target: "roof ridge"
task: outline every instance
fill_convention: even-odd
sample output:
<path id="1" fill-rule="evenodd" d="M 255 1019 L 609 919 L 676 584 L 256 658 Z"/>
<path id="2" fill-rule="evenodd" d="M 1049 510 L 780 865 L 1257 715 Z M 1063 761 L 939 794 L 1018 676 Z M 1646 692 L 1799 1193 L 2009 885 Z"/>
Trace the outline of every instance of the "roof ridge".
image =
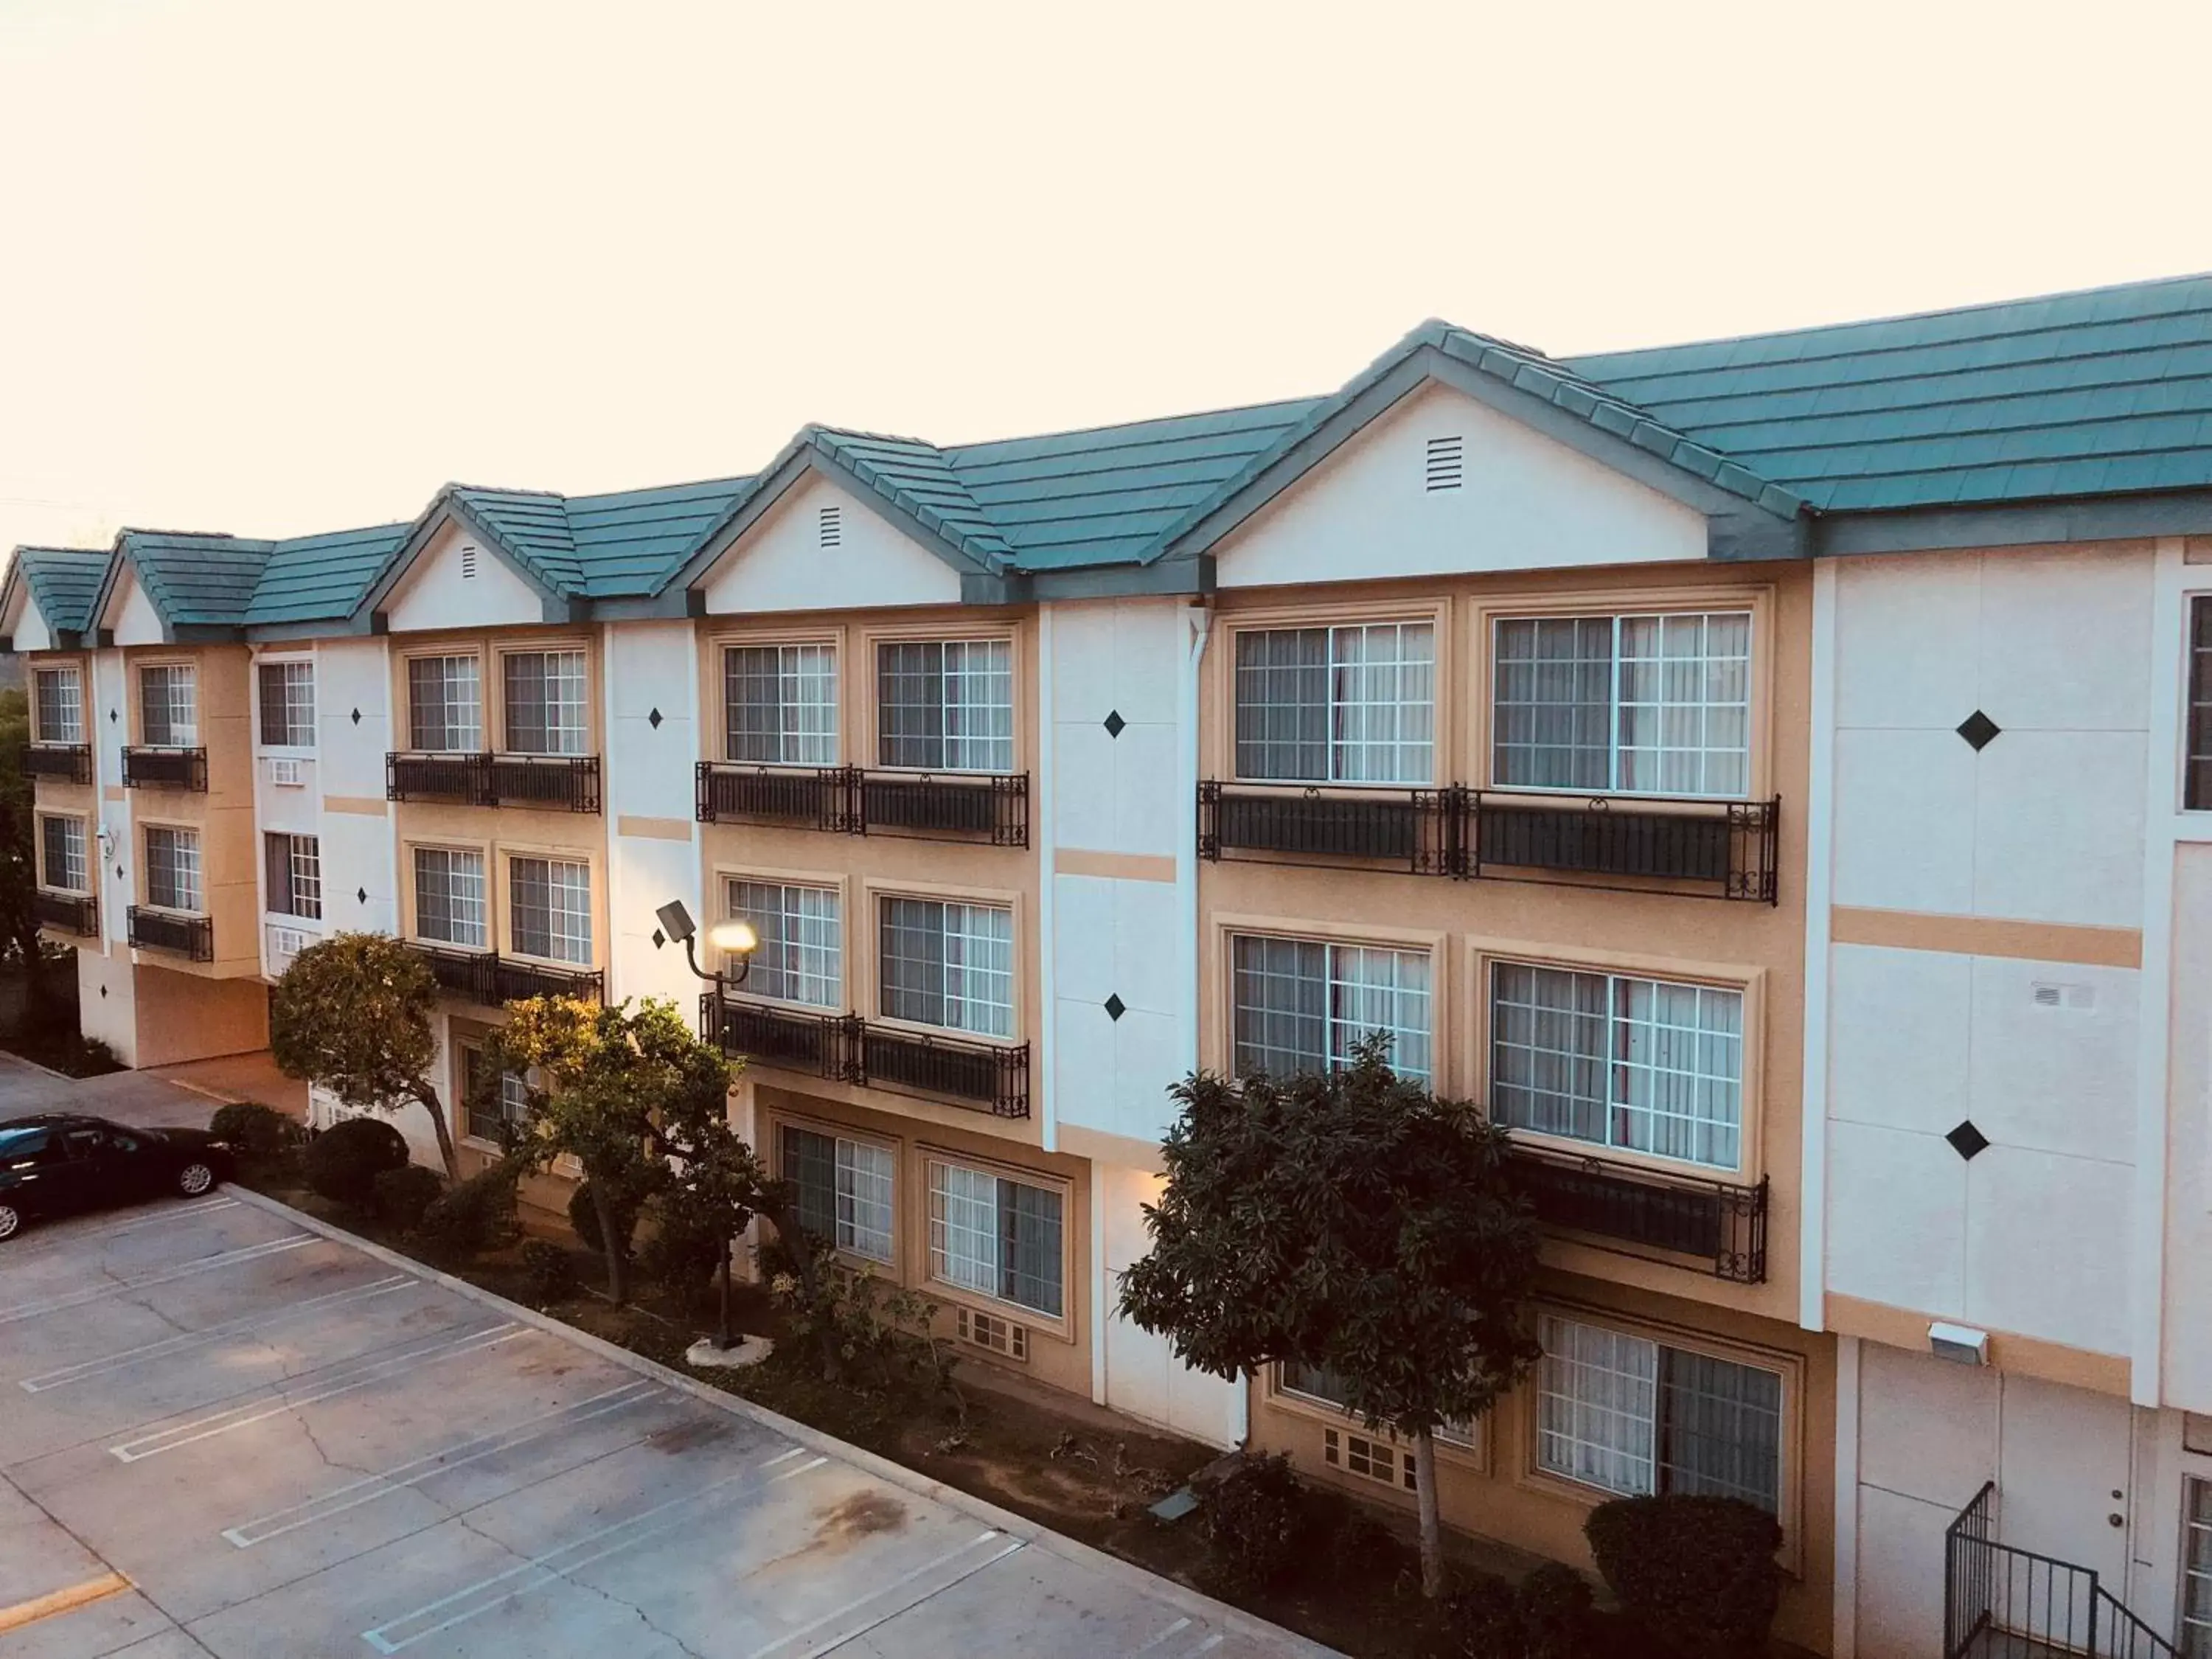
<path id="1" fill-rule="evenodd" d="M 1044 432 L 1012 434 L 999 437 L 936 446 L 944 453 L 985 448 L 994 446 L 1065 437 L 1079 437 L 1179 420 L 1198 420 L 1218 415 L 1240 414 L 1298 404 L 1312 404 L 1330 395 L 1323 392 L 1200 410 L 1182 411 L 1083 427 L 1059 428 Z"/>

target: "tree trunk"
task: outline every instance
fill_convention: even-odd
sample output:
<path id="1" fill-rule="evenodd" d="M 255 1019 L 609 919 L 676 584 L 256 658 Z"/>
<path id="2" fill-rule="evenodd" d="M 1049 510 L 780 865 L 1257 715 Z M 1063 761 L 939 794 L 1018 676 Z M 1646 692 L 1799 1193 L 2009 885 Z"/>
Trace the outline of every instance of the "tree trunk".
<path id="1" fill-rule="evenodd" d="M 818 1308 L 820 1301 L 819 1268 L 799 1220 L 785 1206 L 765 1199 L 757 1212 L 776 1227 L 779 1238 L 789 1255 L 808 1308 Z M 817 1321 L 817 1340 L 824 1380 L 834 1382 L 841 1380 L 842 1370 L 835 1334 L 826 1322 Z"/>
<path id="2" fill-rule="evenodd" d="M 1433 1432 L 1424 1427 L 1413 1436 L 1419 1513 L 1422 1588 L 1425 1597 L 1433 1600 L 1443 1595 L 1444 1583 Z"/>
<path id="3" fill-rule="evenodd" d="M 588 1179 L 587 1183 L 592 1194 L 593 1208 L 599 1222 L 607 1269 L 609 1296 L 617 1308 L 626 1305 L 628 1287 L 623 1242 L 617 1236 L 617 1220 L 605 1182 Z"/>
<path id="4" fill-rule="evenodd" d="M 458 1159 L 457 1148 L 443 1107 L 435 1090 L 424 1083 L 416 1090 L 416 1097 L 430 1118 L 446 1174 L 450 1182 L 458 1184 L 462 1178 Z"/>

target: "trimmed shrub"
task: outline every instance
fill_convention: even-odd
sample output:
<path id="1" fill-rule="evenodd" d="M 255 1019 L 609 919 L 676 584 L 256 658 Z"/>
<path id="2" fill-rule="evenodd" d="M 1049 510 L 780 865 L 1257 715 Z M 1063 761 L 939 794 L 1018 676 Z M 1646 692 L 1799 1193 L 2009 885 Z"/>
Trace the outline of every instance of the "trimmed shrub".
<path id="1" fill-rule="evenodd" d="M 1467 1577 L 1449 1595 L 1446 1611 L 1451 1642 L 1450 1651 L 1463 1659 L 1523 1659 L 1526 1652 L 1521 1605 L 1513 1583 L 1496 1574 L 1477 1573 Z"/>
<path id="2" fill-rule="evenodd" d="M 226 1103 L 216 1110 L 209 1123 L 210 1133 L 232 1145 L 242 1162 L 274 1163 L 290 1151 L 299 1139 L 299 1127 L 285 1114 L 264 1104 L 250 1102 Z"/>
<path id="3" fill-rule="evenodd" d="M 449 1188 L 427 1207 L 416 1228 L 416 1237 L 428 1252 L 448 1262 L 462 1262 L 486 1251 L 505 1248 L 520 1237 L 515 1188 L 522 1170 L 510 1160 L 501 1160 Z"/>
<path id="4" fill-rule="evenodd" d="M 580 1181 L 570 1197 L 567 1208 L 568 1219 L 580 1243 L 594 1254 L 604 1253 L 605 1246 L 590 1180 Z M 625 1260 L 635 1259 L 635 1234 L 641 1206 L 639 1200 L 618 1194 L 611 1206 L 621 1240 L 620 1249 Z"/>
<path id="5" fill-rule="evenodd" d="M 651 1207 L 652 1230 L 638 1249 L 638 1263 L 647 1276 L 686 1302 L 697 1302 L 710 1291 L 721 1260 L 723 1240 L 714 1218 L 679 1191 L 662 1195 Z"/>
<path id="6" fill-rule="evenodd" d="M 1246 1455 L 1224 1474 L 1207 1481 L 1199 1489 L 1200 1522 L 1213 1573 L 1224 1583 L 1239 1588 L 1261 1589 L 1279 1581 L 1297 1559 L 1306 1528 L 1305 1492 L 1285 1455 Z"/>
<path id="7" fill-rule="evenodd" d="M 1516 1593 L 1524 1659 L 1587 1659 L 1593 1647 L 1593 1590 L 1582 1575 L 1561 1563 L 1546 1563 L 1522 1580 Z"/>
<path id="8" fill-rule="evenodd" d="M 411 1164 L 400 1169 L 383 1171 L 375 1176 L 373 1185 L 375 1212 L 382 1219 L 404 1234 L 416 1232 L 427 1209 L 442 1195 L 446 1186 L 443 1177 L 429 1169 Z"/>
<path id="9" fill-rule="evenodd" d="M 1584 1526 L 1601 1573 L 1650 1653 L 1677 1659 L 1750 1659 L 1765 1653 L 1780 1595 L 1782 1571 L 1775 1558 L 1783 1538 L 1774 1516 L 1740 1499 L 1705 1496 L 1668 1495 L 1613 1500 L 1595 1509 Z"/>
<path id="10" fill-rule="evenodd" d="M 567 1300 L 576 1292 L 579 1279 L 574 1257 L 566 1248 L 544 1239 L 525 1240 L 520 1251 L 521 1264 L 527 1276 L 532 1298 L 542 1305 Z"/>
<path id="11" fill-rule="evenodd" d="M 362 1211 L 374 1207 L 377 1176 L 406 1167 L 410 1160 L 407 1143 L 398 1129 L 380 1117 L 362 1116 L 345 1119 L 317 1134 L 308 1144 L 304 1162 L 304 1176 L 308 1187 L 320 1196 Z"/>

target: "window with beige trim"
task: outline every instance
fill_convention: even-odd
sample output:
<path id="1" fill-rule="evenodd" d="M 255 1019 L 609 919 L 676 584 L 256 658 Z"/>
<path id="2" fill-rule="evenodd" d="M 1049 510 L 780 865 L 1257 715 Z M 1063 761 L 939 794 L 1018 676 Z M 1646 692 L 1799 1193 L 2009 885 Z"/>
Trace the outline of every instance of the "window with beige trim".
<path id="1" fill-rule="evenodd" d="M 1059 1319 L 1064 1312 L 1063 1194 L 1059 1190 L 933 1158 L 928 1164 L 930 1277 L 939 1281 Z"/>
<path id="2" fill-rule="evenodd" d="M 2191 811 L 2212 811 L 2212 596 L 2199 596 L 2191 600 L 2191 635 L 2189 653 L 2187 744 L 2184 806 Z"/>
<path id="3" fill-rule="evenodd" d="M 1008 907 L 907 897 L 884 897 L 879 903 L 879 1012 L 890 1018 L 1007 1038 L 1013 1033 L 1012 912 Z"/>
<path id="4" fill-rule="evenodd" d="M 1492 783 L 1500 787 L 1741 799 L 1750 789 L 1750 670 L 1752 616 L 1748 611 L 1497 619 L 1494 624 L 1492 708 Z"/>
<path id="5" fill-rule="evenodd" d="M 164 826 L 149 826 L 145 830 L 146 902 L 153 908 L 196 914 L 203 911 L 201 847 L 199 834 L 192 830 Z"/>
<path id="6" fill-rule="evenodd" d="M 483 854 L 471 849 L 416 846 L 412 851 L 416 936 L 426 941 L 476 949 L 484 949 L 489 944 Z"/>
<path id="7" fill-rule="evenodd" d="M 140 743 L 151 747 L 195 747 L 198 744 L 196 667 L 191 664 L 146 665 L 139 670 L 140 711 Z"/>
<path id="8" fill-rule="evenodd" d="M 473 653 L 410 657 L 407 660 L 410 747 L 419 751 L 442 753 L 476 753 L 484 748 L 480 661 Z"/>
<path id="9" fill-rule="evenodd" d="M 897 1158 L 890 1148 L 793 1125 L 780 1125 L 779 1147 L 781 1174 L 793 1185 L 799 1224 L 809 1233 L 831 1242 L 836 1249 L 890 1265 L 895 1259 Z"/>
<path id="10" fill-rule="evenodd" d="M 89 867 L 86 821 L 80 817 L 42 814 L 40 818 L 42 884 L 50 889 L 76 894 L 89 893 Z"/>
<path id="11" fill-rule="evenodd" d="M 1668 1493 L 1731 1497 L 1780 1514 L 1783 1489 L 1784 1376 L 1776 1370 L 1675 1346 L 1592 1322 L 1547 1314 L 1539 1319 L 1537 1466 L 1547 1473 L 1625 1496 Z"/>
<path id="12" fill-rule="evenodd" d="M 1427 951 L 1266 935 L 1237 934 L 1231 937 L 1231 1031 L 1234 1070 L 1239 1076 L 1261 1072 L 1277 1077 L 1337 1069 L 1349 1064 L 1357 1044 L 1378 1031 L 1390 1039 L 1389 1060 L 1394 1070 L 1408 1078 L 1427 1079 L 1432 1063 L 1431 958 Z"/>
<path id="13" fill-rule="evenodd" d="M 506 751 L 518 754 L 570 757 L 585 755 L 588 750 L 586 653 L 582 649 L 513 651 L 502 654 Z"/>
<path id="14" fill-rule="evenodd" d="M 72 745 L 85 743 L 82 671 L 76 665 L 67 665 L 33 671 L 34 740 L 40 744 Z"/>
<path id="15" fill-rule="evenodd" d="M 1011 773 L 1014 766 L 1012 647 L 1007 640 L 884 641 L 878 646 L 878 763 L 886 769 Z"/>
<path id="16" fill-rule="evenodd" d="M 1307 1401 L 1347 1411 L 1348 1389 L 1340 1376 L 1328 1368 L 1285 1362 L 1277 1367 L 1277 1385 L 1279 1391 Z M 1474 1424 L 1462 1420 L 1439 1425 L 1435 1437 L 1443 1443 L 1469 1447 L 1476 1445 Z"/>
<path id="17" fill-rule="evenodd" d="M 1740 990 L 1498 960 L 1490 964 L 1490 1110 L 1497 1123 L 1725 1170 L 1740 1168 L 1742 1152 L 1743 995 Z"/>
<path id="18" fill-rule="evenodd" d="M 586 862 L 538 857 L 515 856 L 509 859 L 510 898 L 509 933 L 512 950 L 518 954 L 570 963 L 588 964 L 592 959 L 590 866 Z"/>
<path id="19" fill-rule="evenodd" d="M 732 647 L 723 650 L 726 759 L 763 765 L 835 766 L 838 761 L 839 692 L 837 648 L 833 642 Z"/>
<path id="20" fill-rule="evenodd" d="M 1234 671 L 1235 775 L 1250 781 L 1421 785 L 1434 781 L 1436 653 L 1433 623 L 1406 622 L 1237 632 Z"/>
<path id="21" fill-rule="evenodd" d="M 726 881 L 725 916 L 750 923 L 758 940 L 742 991 L 746 994 L 827 1008 L 843 1006 L 842 893 L 834 887 L 735 878 Z"/>

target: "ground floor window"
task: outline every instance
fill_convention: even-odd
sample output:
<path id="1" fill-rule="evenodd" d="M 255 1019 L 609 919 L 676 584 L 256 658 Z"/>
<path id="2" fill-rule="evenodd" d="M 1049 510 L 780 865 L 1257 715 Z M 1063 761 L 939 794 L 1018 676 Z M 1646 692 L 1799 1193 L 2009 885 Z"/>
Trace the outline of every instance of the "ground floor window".
<path id="1" fill-rule="evenodd" d="M 487 1059 L 480 1047 L 463 1047 L 463 1091 L 466 1115 L 466 1132 L 471 1138 L 502 1145 L 507 1126 L 520 1126 L 528 1118 L 529 1094 L 526 1080 L 516 1073 L 502 1073 L 496 1103 L 479 1097 L 479 1086 Z"/>
<path id="2" fill-rule="evenodd" d="M 1782 1489 L 1783 1378 L 1778 1371 L 1665 1345 L 1650 1339 L 1553 1315 L 1540 1320 L 1537 1457 L 1540 1468 L 1578 1482 L 1622 1494 L 1685 1493 L 1735 1497 L 1779 1514 Z"/>
<path id="3" fill-rule="evenodd" d="M 2185 1659 L 2212 1659 L 2212 1480 L 2189 1479 L 2185 1485 L 2185 1568 L 2180 1632 Z"/>
<path id="4" fill-rule="evenodd" d="M 781 1172 L 796 1188 L 799 1224 L 808 1232 L 834 1242 L 836 1249 L 888 1264 L 895 1261 L 894 1200 L 897 1161 L 892 1150 L 786 1124 L 780 1135 Z"/>
<path id="5" fill-rule="evenodd" d="M 1277 1387 L 1282 1392 L 1318 1403 L 1344 1407 L 1349 1392 L 1340 1375 L 1328 1368 L 1286 1363 L 1278 1367 Z M 1472 1446 L 1474 1443 L 1474 1426 L 1472 1422 L 1460 1421 L 1441 1425 L 1436 1431 L 1438 1441 L 1448 1443 Z"/>
<path id="6" fill-rule="evenodd" d="M 1065 1309 L 1062 1275 L 1063 1194 L 1059 1191 L 951 1163 L 931 1160 L 928 1165 L 930 1276 L 937 1280 L 1009 1302 L 1057 1319 Z"/>

